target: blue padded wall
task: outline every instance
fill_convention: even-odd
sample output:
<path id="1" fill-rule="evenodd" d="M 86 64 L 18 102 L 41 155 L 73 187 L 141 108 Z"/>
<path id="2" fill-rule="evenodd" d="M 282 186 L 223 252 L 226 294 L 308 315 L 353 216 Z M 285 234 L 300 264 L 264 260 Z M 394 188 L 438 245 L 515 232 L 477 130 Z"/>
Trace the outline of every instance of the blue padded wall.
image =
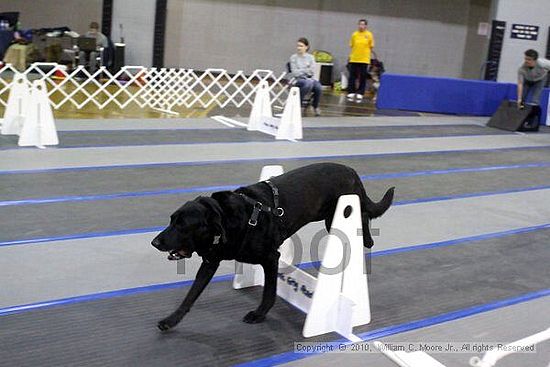
<path id="1" fill-rule="evenodd" d="M 395 109 L 439 113 L 469 115 L 490 116 L 496 111 L 502 100 L 507 99 L 515 99 L 516 88 L 514 84 L 486 81 L 468 80 L 449 78 L 425 77 L 408 75 L 384 74 L 381 80 L 381 84 L 377 99 L 377 108 L 382 109 Z"/>
<path id="2" fill-rule="evenodd" d="M 386 73 L 382 77 L 377 99 L 377 109 L 392 109 L 451 114 L 483 116 L 492 116 L 504 99 L 516 100 L 516 84 L 486 81 L 431 77 L 391 74 Z M 542 116 L 541 123 L 550 124 L 547 120 L 548 102 L 550 89 L 544 89 L 541 100 Z"/>

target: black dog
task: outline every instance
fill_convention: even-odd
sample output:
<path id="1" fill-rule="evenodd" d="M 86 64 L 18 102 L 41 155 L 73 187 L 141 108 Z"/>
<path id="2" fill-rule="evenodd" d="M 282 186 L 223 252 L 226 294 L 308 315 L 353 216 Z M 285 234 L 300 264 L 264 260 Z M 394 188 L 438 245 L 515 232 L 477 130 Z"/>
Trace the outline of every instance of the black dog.
<path id="1" fill-rule="evenodd" d="M 203 260 L 191 289 L 182 303 L 174 313 L 158 323 L 158 327 L 165 332 L 179 323 L 212 278 L 222 260 L 230 260 L 261 265 L 264 271 L 265 279 L 262 301 L 257 309 L 248 313 L 243 321 L 249 323 L 261 323 L 275 302 L 279 255 L 278 248 L 285 240 L 305 225 L 311 222 L 324 220 L 329 231 L 338 199 L 341 195 L 356 194 L 360 197 L 364 247 L 373 247 L 373 241 L 369 231 L 369 220 L 381 216 L 391 205 L 395 188 L 389 188 L 380 202 L 375 203 L 368 198 L 360 178 L 353 169 L 343 165 L 328 163 L 321 163 L 303 167 L 273 178 L 233 191 L 216 192 L 209 197 L 200 197 L 185 204 L 172 214 L 170 225 L 151 242 L 159 251 L 169 251 L 169 259 L 189 258 L 196 251 Z"/>

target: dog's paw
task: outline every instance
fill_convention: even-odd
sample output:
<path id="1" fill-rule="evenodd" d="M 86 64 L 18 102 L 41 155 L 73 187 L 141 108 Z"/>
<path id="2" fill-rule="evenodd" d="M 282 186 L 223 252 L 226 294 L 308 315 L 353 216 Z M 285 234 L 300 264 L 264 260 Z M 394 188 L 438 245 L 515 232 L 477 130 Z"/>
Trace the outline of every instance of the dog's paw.
<path id="1" fill-rule="evenodd" d="M 174 319 L 174 318 L 169 317 L 167 318 L 162 320 L 158 322 L 157 326 L 159 329 L 160 330 L 164 332 L 169 330 L 178 324 L 179 320 Z"/>
<path id="2" fill-rule="evenodd" d="M 251 311 L 243 318 L 243 322 L 251 324 L 260 323 L 264 321 L 266 317 L 264 314 L 260 314 L 255 311 Z"/>

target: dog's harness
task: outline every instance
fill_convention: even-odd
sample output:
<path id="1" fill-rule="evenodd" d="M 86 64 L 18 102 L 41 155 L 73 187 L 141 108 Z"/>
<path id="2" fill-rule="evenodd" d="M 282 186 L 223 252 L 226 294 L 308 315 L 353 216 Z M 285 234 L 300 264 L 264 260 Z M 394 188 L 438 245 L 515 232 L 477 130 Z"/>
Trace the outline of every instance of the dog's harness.
<path id="1" fill-rule="evenodd" d="M 258 222 L 259 213 L 262 212 L 270 213 L 277 217 L 281 218 L 285 213 L 283 208 L 279 206 L 279 190 L 271 181 L 267 180 L 262 182 L 266 183 L 270 188 L 271 188 L 274 200 L 274 209 L 258 201 L 253 199 L 242 193 L 238 193 L 245 201 L 253 205 L 253 211 L 249 220 L 248 223 L 250 226 L 255 227 Z"/>
<path id="2" fill-rule="evenodd" d="M 240 249 L 237 251 L 236 258 L 240 257 L 244 247 L 251 232 L 257 225 L 260 212 L 271 213 L 275 218 L 279 225 L 279 230 L 282 237 L 286 239 L 286 234 L 287 230 L 283 218 L 285 212 L 283 208 L 279 206 L 279 190 L 271 181 L 267 180 L 262 182 L 266 184 L 272 189 L 274 208 L 271 207 L 242 193 L 238 193 L 245 201 L 253 206 L 253 211 L 248 221 L 248 225 L 246 228 Z"/>

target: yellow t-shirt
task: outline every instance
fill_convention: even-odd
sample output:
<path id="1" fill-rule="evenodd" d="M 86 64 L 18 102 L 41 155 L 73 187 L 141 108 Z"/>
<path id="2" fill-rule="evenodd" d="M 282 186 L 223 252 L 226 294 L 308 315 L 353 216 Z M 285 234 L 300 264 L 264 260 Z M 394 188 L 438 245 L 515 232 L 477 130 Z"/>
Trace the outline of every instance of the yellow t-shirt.
<path id="1" fill-rule="evenodd" d="M 350 62 L 357 63 L 365 63 L 370 64 L 371 60 L 371 51 L 375 44 L 373 34 L 367 30 L 363 32 L 356 31 L 351 35 L 349 44 L 350 44 L 351 51 L 349 56 Z"/>

